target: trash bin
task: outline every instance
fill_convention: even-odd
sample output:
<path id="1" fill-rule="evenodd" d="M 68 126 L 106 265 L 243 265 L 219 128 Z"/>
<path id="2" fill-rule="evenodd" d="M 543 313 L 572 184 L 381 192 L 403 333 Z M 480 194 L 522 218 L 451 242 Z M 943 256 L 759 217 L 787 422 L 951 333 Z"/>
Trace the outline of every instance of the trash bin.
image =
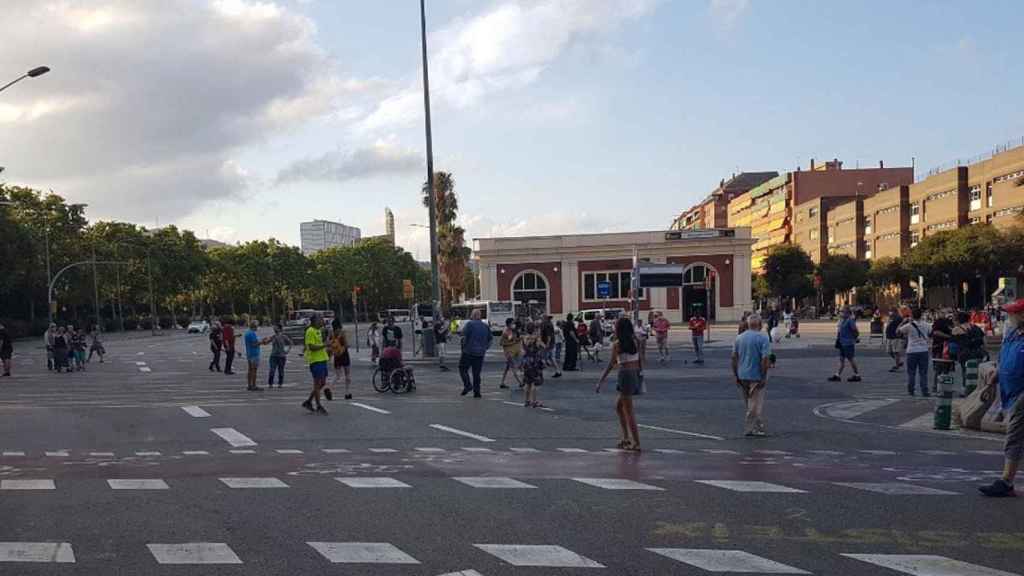
<path id="1" fill-rule="evenodd" d="M 425 322 L 421 331 L 422 335 L 422 345 L 421 349 L 423 357 L 436 357 L 435 335 L 433 325 Z"/>

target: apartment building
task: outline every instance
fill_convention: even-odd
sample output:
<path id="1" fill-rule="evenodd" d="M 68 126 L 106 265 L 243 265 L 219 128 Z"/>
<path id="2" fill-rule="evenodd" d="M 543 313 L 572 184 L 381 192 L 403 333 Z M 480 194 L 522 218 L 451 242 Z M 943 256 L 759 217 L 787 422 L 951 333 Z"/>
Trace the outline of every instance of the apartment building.
<path id="1" fill-rule="evenodd" d="M 999 228 L 1009 227 L 1018 221 L 1016 217 L 1024 212 L 1024 146 L 1018 146 L 996 154 L 985 160 L 972 164 L 968 167 L 967 216 L 967 223 L 990 223 Z"/>
<path id="2" fill-rule="evenodd" d="M 310 255 L 329 248 L 339 246 L 351 246 L 360 240 L 361 234 L 360 229 L 335 222 L 322 220 L 315 220 L 300 223 L 300 241 L 303 254 Z"/>
<path id="3" fill-rule="evenodd" d="M 958 166 L 929 176 L 909 187 L 909 227 L 910 247 L 915 246 L 924 237 L 945 230 L 955 229 L 968 223 L 968 166 Z"/>
<path id="4" fill-rule="evenodd" d="M 863 198 L 856 197 L 847 201 L 837 204 L 827 211 L 826 221 L 827 231 L 827 250 L 829 255 L 835 255 L 844 254 L 858 260 L 863 260 L 866 256 L 864 237 L 864 223 Z"/>
<path id="5" fill-rule="evenodd" d="M 909 186 L 904 185 L 886 189 L 863 199 L 864 258 L 868 260 L 883 258 L 902 258 L 909 250 L 910 238 L 908 232 L 910 220 L 909 205 Z"/>
<path id="6" fill-rule="evenodd" d="M 769 250 L 773 247 L 790 241 L 790 221 L 791 173 L 787 173 L 772 178 L 753 188 L 748 192 L 735 198 L 729 203 L 727 217 L 728 227 L 750 227 L 755 243 L 752 249 L 752 268 L 756 270 L 760 269 Z"/>
<path id="7" fill-rule="evenodd" d="M 856 196 L 837 196 L 835 197 L 821 197 L 810 200 L 796 206 L 792 235 L 792 243 L 799 246 L 808 253 L 815 264 L 819 264 L 829 252 L 829 222 L 828 215 L 833 208 L 841 204 L 855 200 Z"/>
<path id="8" fill-rule="evenodd" d="M 752 188 L 778 175 L 774 170 L 767 172 L 744 172 L 733 176 L 727 180 L 721 180 L 718 187 L 702 201 L 679 215 L 672 223 L 671 229 L 678 230 L 688 230 L 704 228 L 723 228 L 727 226 L 728 220 L 728 204 L 734 198 L 747 192 Z"/>

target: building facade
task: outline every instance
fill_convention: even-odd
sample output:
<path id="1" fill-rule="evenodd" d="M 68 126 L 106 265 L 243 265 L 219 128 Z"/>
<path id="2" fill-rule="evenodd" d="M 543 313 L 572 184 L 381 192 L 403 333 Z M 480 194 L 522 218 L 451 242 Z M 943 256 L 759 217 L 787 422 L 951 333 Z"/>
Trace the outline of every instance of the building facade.
<path id="1" fill-rule="evenodd" d="M 796 206 L 794 210 L 794 220 L 792 236 L 792 243 L 800 247 L 809 254 L 815 264 L 821 263 L 822 259 L 829 254 L 830 231 L 829 220 L 830 211 L 836 206 L 855 199 L 851 196 L 839 196 L 835 197 L 819 197 L 805 202 Z"/>
<path id="2" fill-rule="evenodd" d="M 910 220 L 909 203 L 909 186 L 898 186 L 881 191 L 863 200 L 864 240 L 866 248 L 864 258 L 868 260 L 883 258 L 901 258 L 908 253 L 910 244 L 909 227 Z"/>
<path id="3" fill-rule="evenodd" d="M 530 304 L 553 315 L 562 315 L 588 309 L 611 308 L 631 308 L 629 297 L 633 249 L 637 249 L 641 260 L 657 263 L 680 264 L 684 266 L 684 284 L 679 287 L 646 289 L 641 291 L 639 305 L 641 311 L 660 310 L 673 322 L 685 321 L 697 309 L 703 310 L 710 305 L 709 316 L 718 321 L 734 321 L 751 308 L 750 248 L 753 242 L 749 230 L 714 229 L 702 234 L 682 232 L 678 239 L 663 231 L 476 239 L 474 254 L 479 266 L 481 300 L 508 300 Z M 600 293 L 599 284 L 606 283 L 608 289 L 606 297 Z"/>
<path id="4" fill-rule="evenodd" d="M 863 204 L 863 198 L 855 198 L 836 205 L 827 211 L 826 221 L 827 229 L 827 250 L 829 255 L 846 255 L 858 260 L 863 260 L 865 256 Z"/>
<path id="5" fill-rule="evenodd" d="M 314 254 L 319 251 L 338 246 L 350 246 L 358 242 L 361 236 L 360 229 L 335 222 L 323 220 L 315 220 L 307 222 L 301 222 L 300 229 L 301 252 L 307 255 Z"/>
<path id="6" fill-rule="evenodd" d="M 1000 228 L 1006 228 L 1018 222 L 1018 218 L 1024 211 L 1024 146 L 1019 146 L 994 155 L 990 158 L 968 166 L 968 209 L 967 217 L 968 223 L 989 223 Z"/>
<path id="7" fill-rule="evenodd" d="M 941 231 L 959 228 L 967 223 L 968 191 L 967 181 L 968 167 L 960 166 L 927 177 L 909 187 L 909 203 L 910 216 L 909 225 L 910 247 L 914 247 L 924 237 Z"/>
<path id="8" fill-rule="evenodd" d="M 671 229 L 678 230 L 693 230 L 707 228 L 724 228 L 728 226 L 728 206 L 733 199 L 748 192 L 752 188 L 778 175 L 776 171 L 768 172 L 743 172 L 738 175 L 734 174 L 729 180 L 721 180 L 718 187 L 707 197 L 698 204 L 685 211 L 672 222 Z"/>

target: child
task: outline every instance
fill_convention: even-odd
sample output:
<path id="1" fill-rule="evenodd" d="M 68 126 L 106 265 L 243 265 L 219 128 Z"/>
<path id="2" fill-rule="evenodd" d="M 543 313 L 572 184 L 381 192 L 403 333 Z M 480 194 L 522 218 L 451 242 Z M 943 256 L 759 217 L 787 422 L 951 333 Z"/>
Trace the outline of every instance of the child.
<path id="1" fill-rule="evenodd" d="M 522 360 L 523 374 L 523 382 L 525 386 L 525 398 L 524 407 L 531 407 L 538 408 L 544 406 L 537 399 L 537 388 L 543 384 L 544 354 L 544 347 L 536 333 L 536 327 L 531 321 L 526 328 L 526 336 L 523 340 L 524 355 Z"/>

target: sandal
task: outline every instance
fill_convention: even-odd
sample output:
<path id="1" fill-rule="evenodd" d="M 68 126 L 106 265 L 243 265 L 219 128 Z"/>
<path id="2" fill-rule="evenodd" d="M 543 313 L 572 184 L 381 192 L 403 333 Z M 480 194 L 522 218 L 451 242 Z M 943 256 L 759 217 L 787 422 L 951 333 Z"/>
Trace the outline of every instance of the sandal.
<path id="1" fill-rule="evenodd" d="M 630 452 L 640 453 L 642 450 L 640 446 L 635 444 L 630 443 L 630 444 L 624 449 Z"/>
<path id="2" fill-rule="evenodd" d="M 616 446 L 617 448 L 622 449 L 628 449 L 631 444 L 630 441 L 626 440 L 621 440 Z"/>
<path id="3" fill-rule="evenodd" d="M 532 403 L 532 407 L 537 408 L 543 408 L 544 406 L 541 402 L 537 401 L 535 401 Z"/>

